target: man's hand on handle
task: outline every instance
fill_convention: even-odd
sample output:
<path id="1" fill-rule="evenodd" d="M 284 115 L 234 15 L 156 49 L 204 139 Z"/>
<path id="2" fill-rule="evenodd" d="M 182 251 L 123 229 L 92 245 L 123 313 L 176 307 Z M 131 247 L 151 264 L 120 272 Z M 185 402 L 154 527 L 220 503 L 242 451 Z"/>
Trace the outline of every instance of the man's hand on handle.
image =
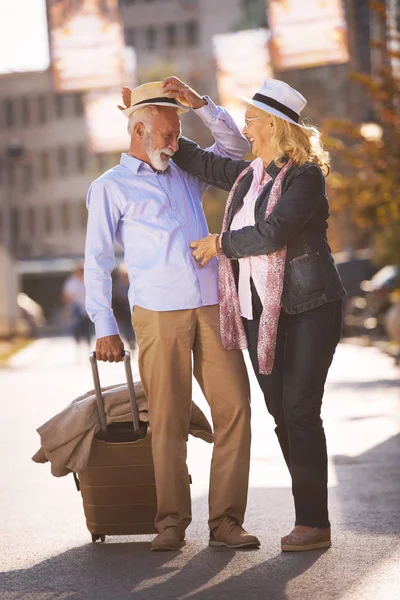
<path id="1" fill-rule="evenodd" d="M 111 336 L 107 336 L 97 339 L 96 344 L 96 356 L 97 360 L 108 362 L 119 362 L 123 360 L 124 345 L 120 336 L 117 334 Z"/>

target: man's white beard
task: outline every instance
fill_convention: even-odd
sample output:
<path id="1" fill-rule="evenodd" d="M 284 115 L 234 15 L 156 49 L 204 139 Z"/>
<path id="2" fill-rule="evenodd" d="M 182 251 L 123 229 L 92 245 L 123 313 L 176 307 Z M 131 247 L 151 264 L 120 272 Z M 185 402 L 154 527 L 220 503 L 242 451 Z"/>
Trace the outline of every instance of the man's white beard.
<path id="1" fill-rule="evenodd" d="M 169 164 L 169 159 L 163 159 L 161 155 L 164 154 L 170 157 L 173 156 L 174 152 L 168 148 L 160 149 L 153 149 L 152 145 L 151 134 L 147 134 L 144 140 L 143 145 L 145 151 L 149 159 L 151 164 L 155 170 L 160 171 L 165 171 Z"/>

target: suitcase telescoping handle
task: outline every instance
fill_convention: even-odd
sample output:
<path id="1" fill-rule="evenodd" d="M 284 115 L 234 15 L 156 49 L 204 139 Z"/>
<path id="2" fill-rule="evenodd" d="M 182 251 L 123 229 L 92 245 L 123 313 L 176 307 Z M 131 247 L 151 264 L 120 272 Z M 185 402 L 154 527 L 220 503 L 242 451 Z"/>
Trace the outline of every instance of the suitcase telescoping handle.
<path id="1" fill-rule="evenodd" d="M 104 404 L 104 400 L 101 389 L 96 353 L 92 352 L 89 356 L 92 372 L 99 418 L 100 428 L 103 433 L 107 433 L 107 425 Z M 139 414 L 135 395 L 134 384 L 132 374 L 130 354 L 129 351 L 123 351 L 123 354 L 125 370 L 132 416 L 133 428 L 135 432 L 140 432 L 140 425 Z"/>

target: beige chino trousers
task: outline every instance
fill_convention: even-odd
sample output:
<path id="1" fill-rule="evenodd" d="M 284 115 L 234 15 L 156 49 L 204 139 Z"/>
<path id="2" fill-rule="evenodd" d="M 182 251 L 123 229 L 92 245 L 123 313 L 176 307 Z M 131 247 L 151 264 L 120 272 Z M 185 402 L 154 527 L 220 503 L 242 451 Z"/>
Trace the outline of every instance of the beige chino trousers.
<path id="1" fill-rule="evenodd" d="M 186 461 L 192 394 L 192 357 L 193 361 L 193 372 L 210 406 L 214 430 L 214 445 L 211 467 L 209 494 L 209 526 L 211 530 L 217 526 L 223 517 L 228 515 L 243 523 L 247 500 L 251 434 L 250 429 L 250 394 L 248 378 L 242 352 L 237 350 L 227 351 L 222 346 L 219 327 L 219 305 L 214 305 L 194 309 L 160 312 L 135 306 L 132 321 L 139 346 L 139 368 L 142 382 L 148 401 L 158 507 L 155 524 L 159 533 L 169 526 L 177 526 L 183 533 L 191 521 L 191 504 L 189 476 Z"/>

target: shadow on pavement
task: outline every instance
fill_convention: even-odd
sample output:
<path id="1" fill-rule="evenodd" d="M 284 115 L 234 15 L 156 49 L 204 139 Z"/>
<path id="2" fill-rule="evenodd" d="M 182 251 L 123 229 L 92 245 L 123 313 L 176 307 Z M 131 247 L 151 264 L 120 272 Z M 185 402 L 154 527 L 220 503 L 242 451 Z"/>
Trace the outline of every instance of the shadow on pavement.
<path id="1" fill-rule="evenodd" d="M 400 543 L 400 483 L 400 433 L 356 457 L 338 456 L 333 457 L 338 485 L 335 491 L 335 495 L 340 507 L 341 518 L 346 529 L 362 533 L 386 534 L 395 536 L 394 542 Z"/>
<path id="2" fill-rule="evenodd" d="M 29 568 L 0 573 L 0 598 L 6 600 L 176 600 L 181 599 L 208 600 L 316 600 L 339 599 L 361 583 L 389 559 L 400 545 L 400 433 L 356 457 L 344 456 L 333 457 L 338 485 L 330 490 L 330 504 L 333 529 L 333 546 L 331 550 L 305 553 L 281 554 L 279 550 L 279 538 L 290 530 L 293 518 L 293 508 L 290 488 L 251 488 L 246 523 L 248 530 L 260 536 L 262 544 L 260 550 L 244 552 L 208 548 L 206 534 L 198 525 L 206 522 L 206 497 L 198 498 L 193 504 L 194 522 L 188 533 L 188 545 L 178 553 L 150 553 L 148 542 L 113 542 L 112 537 L 104 544 L 87 544 L 51 557 Z M 268 466 L 264 474 L 268 483 Z"/>
<path id="3" fill-rule="evenodd" d="M 260 550 L 245 552 L 208 548 L 204 529 L 199 533 L 199 520 L 204 521 L 206 498 L 197 499 L 194 503 L 195 522 L 189 530 L 187 546 L 177 553 L 150 553 L 148 542 L 113 542 L 111 537 L 105 544 L 87 544 L 49 558 L 29 568 L 0 573 L 0 598 L 6 600 L 174 600 L 183 599 L 206 600 L 314 600 L 339 599 L 360 583 L 392 554 L 399 542 L 400 521 L 399 517 L 400 477 L 393 470 L 393 466 L 385 465 L 388 455 L 398 464 L 400 436 L 396 436 L 349 463 L 337 457 L 339 486 L 331 491 L 331 501 L 334 545 L 331 550 L 302 553 L 279 553 L 279 537 L 288 532 L 293 516 L 291 489 L 251 488 L 247 524 L 248 530 L 260 535 L 262 543 Z"/>
<path id="4" fill-rule="evenodd" d="M 386 379 L 378 380 L 374 380 L 366 381 L 354 381 L 332 382 L 329 383 L 329 391 L 333 392 L 345 390 L 349 390 L 353 389 L 357 391 L 367 390 L 375 388 L 377 389 L 384 388 L 398 388 L 400 391 L 400 384 L 399 379 Z"/>
<path id="5" fill-rule="evenodd" d="M 322 553 L 318 552 L 294 556 L 277 556 L 265 561 L 237 576 L 229 572 L 229 563 L 240 554 L 247 563 L 249 552 L 237 552 L 226 549 L 216 550 L 207 548 L 199 552 L 181 568 L 166 566 L 178 553 L 150 553 L 148 543 L 126 543 L 88 544 L 53 557 L 29 569 L 0 573 L 0 599 L 38 600 L 67 598 L 73 600 L 129 600 L 174 600 L 181 598 L 218 599 L 222 598 L 239 599 L 251 597 L 252 592 L 270 591 L 267 596 L 256 594 L 253 598 L 286 598 L 285 589 L 288 582 L 312 566 Z M 203 591 L 195 592 L 223 573 L 230 578 L 220 584 L 213 585 Z M 258 555 L 256 550 L 252 555 Z"/>

